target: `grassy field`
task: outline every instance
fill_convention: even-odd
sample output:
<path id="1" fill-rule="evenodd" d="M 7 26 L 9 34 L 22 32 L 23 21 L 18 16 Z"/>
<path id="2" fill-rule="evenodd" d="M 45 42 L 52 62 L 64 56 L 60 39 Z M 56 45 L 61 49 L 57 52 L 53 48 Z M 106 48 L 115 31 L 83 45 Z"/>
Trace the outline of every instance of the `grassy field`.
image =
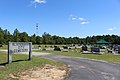
<path id="1" fill-rule="evenodd" d="M 106 53 L 102 55 L 90 54 L 82 54 L 80 53 L 80 49 L 79 48 L 77 49 L 72 49 L 68 51 L 70 52 L 63 52 L 55 51 L 41 50 L 34 50 L 32 51 L 39 52 L 46 52 L 55 54 L 69 56 L 78 57 L 87 58 L 94 59 L 103 60 L 116 63 L 120 63 L 120 55 L 116 55 L 110 54 L 107 53 L 106 49 L 102 49 L 99 51 L 104 52 Z M 49 46 L 55 46 L 53 45 L 41 45 L 41 48 L 45 48 Z M 2 48 L 0 48 L 1 49 L 7 49 L 7 46 L 5 45 L 4 44 Z M 35 48 L 38 48 L 39 45 L 34 45 Z M 74 52 L 71 50 L 76 50 L 79 52 Z M 58 46 L 62 46 L 64 45 L 60 45 Z M 90 50 L 89 49 L 89 51 L 90 51 Z"/>
<path id="2" fill-rule="evenodd" d="M 57 51 L 53 51 L 43 50 L 34 50 L 32 51 L 39 52 L 46 52 L 55 54 L 69 56 L 78 57 L 87 58 L 101 60 L 108 61 L 109 62 L 120 63 L 120 55 L 115 55 L 106 53 L 107 52 L 106 49 L 101 49 L 101 52 L 105 52 L 105 54 L 100 55 L 94 54 L 82 54 L 80 53 L 80 49 L 75 49 L 79 52 L 74 52 L 70 50 L 68 51 L 70 52 L 63 52 L 59 51 L 61 52 Z M 49 46 L 53 46 L 55 45 L 41 45 L 41 48 L 45 48 L 47 46 L 48 47 Z M 4 47 L 0 48 L 1 49 L 7 49 L 7 45 L 3 45 L 3 46 Z M 38 48 L 38 45 L 34 45 L 35 48 Z M 60 45 L 58 46 L 62 46 L 64 45 Z M 73 48 L 72 50 L 74 50 Z"/>
<path id="3" fill-rule="evenodd" d="M 69 52 L 55 51 L 45 51 L 37 50 L 33 50 L 36 52 L 44 52 L 51 53 L 55 54 L 68 56 L 77 57 L 86 58 L 93 59 L 102 60 L 115 63 L 120 63 L 120 55 L 114 55 L 109 53 L 101 54 L 82 54 L 79 52 Z"/>
<path id="4" fill-rule="evenodd" d="M 55 66 L 60 66 L 64 63 L 58 62 L 57 62 L 50 60 L 34 56 L 33 56 L 31 61 L 28 60 L 28 55 L 22 54 L 14 54 L 13 57 L 13 62 L 11 64 L 7 64 L 7 54 L 0 52 L 0 80 L 8 80 L 8 75 L 14 73 L 14 74 L 25 70 L 28 69 L 35 67 L 41 67 L 45 65 L 46 64 L 57 65 Z M 13 80 L 14 79 L 9 79 L 9 80 Z M 4 67 L 1 67 L 2 66 Z"/>
<path id="5" fill-rule="evenodd" d="M 3 47 L 0 47 L 0 49 L 7 49 L 9 47 L 7 45 L 3 45 Z"/>

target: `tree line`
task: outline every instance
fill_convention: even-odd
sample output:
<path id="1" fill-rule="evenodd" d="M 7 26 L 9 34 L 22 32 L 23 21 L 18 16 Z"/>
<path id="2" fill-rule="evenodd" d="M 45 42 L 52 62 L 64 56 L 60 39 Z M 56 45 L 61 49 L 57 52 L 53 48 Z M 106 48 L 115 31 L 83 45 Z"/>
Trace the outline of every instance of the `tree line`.
<path id="1" fill-rule="evenodd" d="M 13 34 L 10 33 L 7 29 L 3 30 L 4 29 L 0 28 L 0 44 L 8 44 L 8 42 L 32 42 L 34 44 L 93 44 L 98 41 L 98 40 L 103 39 L 108 42 L 111 43 L 120 44 L 120 36 L 116 35 L 106 35 L 98 36 L 100 35 L 94 36 L 95 35 L 91 36 L 87 36 L 86 38 L 73 37 L 65 38 L 67 37 L 62 37 L 54 35 L 50 35 L 50 34 L 45 32 L 41 35 L 43 36 L 38 36 L 34 34 L 30 36 L 25 32 L 21 32 L 17 29 L 14 30 Z"/>

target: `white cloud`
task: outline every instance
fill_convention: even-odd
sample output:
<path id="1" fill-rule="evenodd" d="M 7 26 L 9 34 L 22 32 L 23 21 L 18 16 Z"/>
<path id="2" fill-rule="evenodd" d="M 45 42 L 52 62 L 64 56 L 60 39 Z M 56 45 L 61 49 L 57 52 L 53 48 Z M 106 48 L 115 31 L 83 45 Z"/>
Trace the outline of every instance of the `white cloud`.
<path id="1" fill-rule="evenodd" d="M 71 13 L 70 16 L 70 20 L 74 21 L 77 20 L 77 17 L 72 15 Z"/>
<path id="2" fill-rule="evenodd" d="M 74 21 L 75 20 L 77 20 L 77 18 L 75 17 L 70 18 Z"/>
<path id="3" fill-rule="evenodd" d="M 117 28 L 115 27 L 107 29 L 109 31 L 113 31 Z"/>
<path id="4" fill-rule="evenodd" d="M 46 0 L 35 0 L 31 1 L 31 6 L 33 4 L 35 8 L 37 8 L 37 4 L 45 4 L 46 2 Z"/>
<path id="5" fill-rule="evenodd" d="M 82 21 L 87 19 L 81 17 L 75 16 L 71 14 L 70 15 L 71 20 Z"/>
<path id="6" fill-rule="evenodd" d="M 89 24 L 89 22 L 80 22 L 80 24 L 85 25 L 85 24 Z"/>
<path id="7" fill-rule="evenodd" d="M 78 19 L 82 21 L 87 19 L 79 17 Z"/>
<path id="8" fill-rule="evenodd" d="M 110 31 L 111 31 L 115 30 L 112 28 L 107 29 Z"/>
<path id="9" fill-rule="evenodd" d="M 33 3 L 40 3 L 38 4 L 46 3 L 46 0 L 34 0 Z"/>
<path id="10" fill-rule="evenodd" d="M 71 17 L 74 15 L 70 14 L 70 18 Z"/>
<path id="11" fill-rule="evenodd" d="M 85 18 L 73 15 L 74 14 L 70 14 L 69 17 L 70 20 L 76 22 L 78 22 L 83 25 L 88 24 L 89 24 L 89 21 Z"/>

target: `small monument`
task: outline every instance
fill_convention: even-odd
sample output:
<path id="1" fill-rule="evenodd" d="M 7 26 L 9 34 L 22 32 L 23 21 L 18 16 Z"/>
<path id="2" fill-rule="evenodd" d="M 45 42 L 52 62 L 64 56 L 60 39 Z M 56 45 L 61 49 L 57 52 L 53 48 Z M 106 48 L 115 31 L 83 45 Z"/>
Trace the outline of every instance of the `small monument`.
<path id="1" fill-rule="evenodd" d="M 94 53 L 99 53 L 100 52 L 100 48 L 98 47 L 91 47 L 91 52 Z"/>

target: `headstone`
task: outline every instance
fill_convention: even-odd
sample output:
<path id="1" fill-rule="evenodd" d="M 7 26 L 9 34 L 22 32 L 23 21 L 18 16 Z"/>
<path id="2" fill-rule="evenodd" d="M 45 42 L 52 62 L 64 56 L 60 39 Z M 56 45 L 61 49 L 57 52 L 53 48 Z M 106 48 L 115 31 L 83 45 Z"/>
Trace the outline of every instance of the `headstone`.
<path id="1" fill-rule="evenodd" d="M 38 44 L 38 49 L 41 50 L 42 50 L 41 46 L 39 45 Z"/>
<path id="2" fill-rule="evenodd" d="M 63 49 L 68 49 L 68 47 L 67 46 L 63 46 Z"/>
<path id="3" fill-rule="evenodd" d="M 105 49 L 105 47 L 103 46 L 99 46 L 100 49 Z"/>
<path id="4" fill-rule="evenodd" d="M 75 46 L 74 43 L 73 46 Z"/>
<path id="5" fill-rule="evenodd" d="M 113 52 L 112 49 L 109 48 L 107 49 L 108 53 L 112 53 Z"/>
<path id="6" fill-rule="evenodd" d="M 118 47 L 118 54 L 120 54 L 120 44 Z"/>
<path id="7" fill-rule="evenodd" d="M 78 51 L 75 49 L 71 51 L 74 52 L 76 53 Z"/>
<path id="8" fill-rule="evenodd" d="M 50 48 L 53 48 L 53 46 L 50 46 Z"/>
<path id="9" fill-rule="evenodd" d="M 71 49 L 70 46 L 69 49 Z"/>
<path id="10" fill-rule="evenodd" d="M 100 52 L 100 48 L 98 47 L 91 47 L 91 52 Z"/>
<path id="11" fill-rule="evenodd" d="M 42 47 L 40 45 L 37 47 Z"/>
<path id="12" fill-rule="evenodd" d="M 82 46 L 82 51 L 87 51 L 87 46 Z"/>
<path id="13" fill-rule="evenodd" d="M 68 49 L 63 49 L 62 51 L 64 52 L 68 52 Z"/>
<path id="14" fill-rule="evenodd" d="M 61 51 L 61 50 L 58 46 L 54 46 L 54 51 Z"/>
<path id="15" fill-rule="evenodd" d="M 45 48 L 41 49 L 44 51 L 47 49 Z"/>

